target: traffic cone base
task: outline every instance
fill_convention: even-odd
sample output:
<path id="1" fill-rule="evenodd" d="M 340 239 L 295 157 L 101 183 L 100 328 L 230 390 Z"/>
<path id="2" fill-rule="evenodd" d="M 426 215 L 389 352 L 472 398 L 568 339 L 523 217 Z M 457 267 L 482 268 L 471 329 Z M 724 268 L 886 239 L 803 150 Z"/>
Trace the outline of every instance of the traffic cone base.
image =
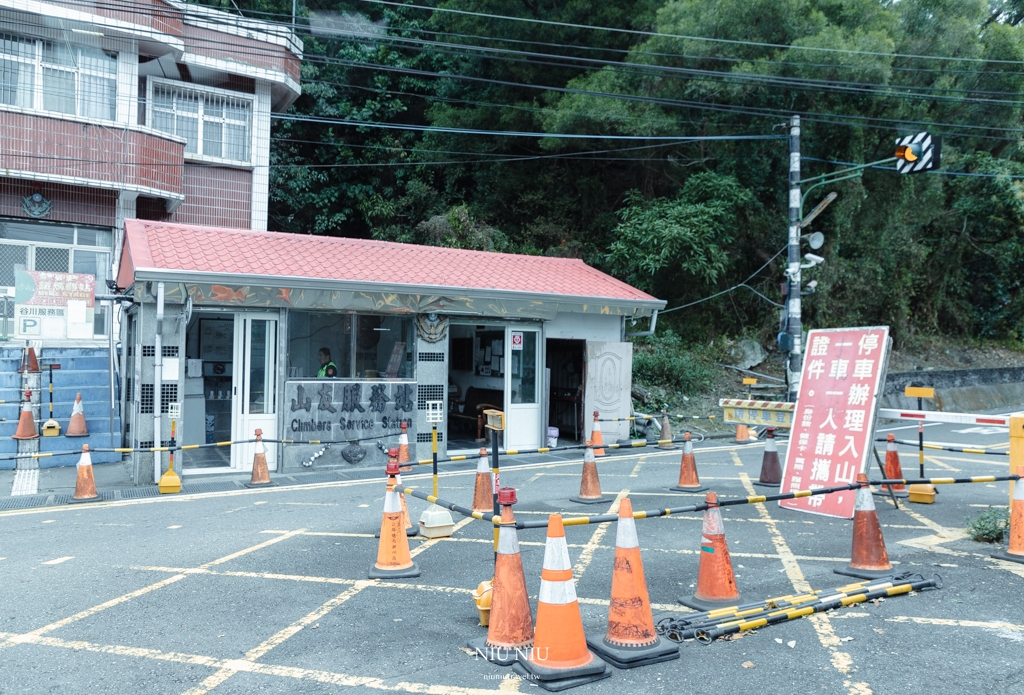
<path id="1" fill-rule="evenodd" d="M 88 445 L 84 445 L 80 459 L 77 465 L 77 476 L 75 493 L 70 501 L 72 503 L 79 503 L 100 501 L 101 497 L 97 493 L 93 469 Z"/>
<path id="2" fill-rule="evenodd" d="M 594 661 L 588 667 L 581 667 L 576 676 L 560 677 L 564 669 L 550 669 L 540 666 L 529 660 L 523 661 L 516 660 L 511 669 L 516 673 L 527 678 L 531 678 L 532 683 L 550 692 L 558 692 L 608 678 L 612 675 L 612 669 L 605 661 L 594 654 Z"/>
<path id="3" fill-rule="evenodd" d="M 1024 555 L 1012 554 L 1004 550 L 990 555 L 991 558 L 1007 561 L 1024 564 Z"/>
<path id="4" fill-rule="evenodd" d="M 673 492 L 696 493 L 703 492 L 709 489 L 707 486 L 699 485 L 693 487 L 675 486 L 668 489 Z"/>
<path id="5" fill-rule="evenodd" d="M 853 539 L 850 565 L 833 571 L 838 574 L 866 579 L 872 579 L 893 575 L 894 571 L 888 558 L 876 510 L 866 475 L 860 474 L 857 481 L 866 484 L 857 490 L 857 494 L 853 522 Z"/>
<path id="6" fill-rule="evenodd" d="M 588 638 L 587 643 L 589 647 L 606 661 L 617 668 L 626 669 L 639 667 L 680 658 L 680 654 L 678 645 L 659 636 L 654 645 L 646 647 L 626 647 L 609 644 L 607 638 L 600 640 Z"/>

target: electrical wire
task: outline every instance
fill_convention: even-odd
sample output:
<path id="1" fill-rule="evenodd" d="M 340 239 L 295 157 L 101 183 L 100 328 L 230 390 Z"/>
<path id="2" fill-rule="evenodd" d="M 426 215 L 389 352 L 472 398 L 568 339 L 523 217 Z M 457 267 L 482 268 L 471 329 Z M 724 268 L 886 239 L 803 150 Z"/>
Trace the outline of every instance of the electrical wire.
<path id="1" fill-rule="evenodd" d="M 659 315 L 661 315 L 696 305 L 710 300 L 731 292 L 742 287 L 748 289 L 775 306 L 784 306 L 775 302 L 748 285 L 749 282 L 775 260 L 780 255 L 788 249 L 788 245 L 782 248 L 763 265 L 742 282 L 707 297 L 669 309 L 659 311 Z"/>

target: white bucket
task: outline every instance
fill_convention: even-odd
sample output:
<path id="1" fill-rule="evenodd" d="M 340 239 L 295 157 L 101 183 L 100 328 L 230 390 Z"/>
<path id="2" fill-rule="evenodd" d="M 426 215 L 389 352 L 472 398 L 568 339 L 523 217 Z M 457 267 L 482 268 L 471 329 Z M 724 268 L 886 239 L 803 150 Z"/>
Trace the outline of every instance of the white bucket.
<path id="1" fill-rule="evenodd" d="M 558 443 L 559 433 L 559 429 L 556 427 L 547 427 L 547 444 L 548 448 L 552 448 L 556 447 Z"/>

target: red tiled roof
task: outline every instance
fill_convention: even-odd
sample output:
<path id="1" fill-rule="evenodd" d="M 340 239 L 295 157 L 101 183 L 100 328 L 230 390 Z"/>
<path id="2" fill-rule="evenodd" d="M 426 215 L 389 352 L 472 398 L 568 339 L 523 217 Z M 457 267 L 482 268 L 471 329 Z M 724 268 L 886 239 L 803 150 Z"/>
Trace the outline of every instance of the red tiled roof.
<path id="1" fill-rule="evenodd" d="M 150 269 L 155 270 L 286 277 L 484 290 L 495 290 L 624 301 L 653 302 L 653 297 L 575 259 L 497 253 L 367 240 L 182 225 L 142 220 L 126 220 L 124 269 L 129 272 Z M 135 278 L 120 278 L 118 284 L 124 286 Z"/>

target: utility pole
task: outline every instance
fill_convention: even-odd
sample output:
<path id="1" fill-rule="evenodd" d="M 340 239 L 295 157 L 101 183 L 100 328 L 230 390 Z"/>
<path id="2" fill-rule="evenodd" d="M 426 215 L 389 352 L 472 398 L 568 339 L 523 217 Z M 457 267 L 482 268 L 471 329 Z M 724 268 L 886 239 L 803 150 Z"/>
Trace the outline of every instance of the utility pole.
<path id="1" fill-rule="evenodd" d="M 787 310 L 787 332 L 790 337 L 790 350 L 787 371 L 789 388 L 787 401 L 795 402 L 798 396 L 802 362 L 801 283 L 801 238 L 800 217 L 802 204 L 800 182 L 801 173 L 800 152 L 800 116 L 794 115 L 790 120 L 789 208 L 788 259 L 787 275 L 789 280 Z"/>

